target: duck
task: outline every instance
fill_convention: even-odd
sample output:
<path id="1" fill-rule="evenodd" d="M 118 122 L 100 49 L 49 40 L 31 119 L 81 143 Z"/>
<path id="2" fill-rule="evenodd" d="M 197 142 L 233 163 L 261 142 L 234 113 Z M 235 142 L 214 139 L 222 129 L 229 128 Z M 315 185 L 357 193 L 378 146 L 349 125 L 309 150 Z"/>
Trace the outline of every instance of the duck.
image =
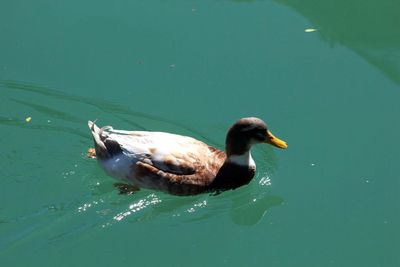
<path id="1" fill-rule="evenodd" d="M 116 130 L 111 126 L 98 127 L 95 122 L 87 121 L 94 141 L 94 149 L 88 151 L 91 156 L 96 158 L 100 165 L 108 175 L 120 180 L 118 185 L 123 185 L 132 192 L 143 188 L 161 191 L 177 196 L 195 195 L 207 192 L 219 193 L 226 190 L 235 189 L 248 184 L 256 174 L 256 165 L 251 153 L 251 148 L 255 145 L 265 143 L 285 150 L 288 146 L 286 142 L 273 135 L 263 120 L 255 117 L 240 118 L 227 131 L 224 150 L 218 149 L 192 137 L 165 132 L 149 131 L 136 131 Z"/>

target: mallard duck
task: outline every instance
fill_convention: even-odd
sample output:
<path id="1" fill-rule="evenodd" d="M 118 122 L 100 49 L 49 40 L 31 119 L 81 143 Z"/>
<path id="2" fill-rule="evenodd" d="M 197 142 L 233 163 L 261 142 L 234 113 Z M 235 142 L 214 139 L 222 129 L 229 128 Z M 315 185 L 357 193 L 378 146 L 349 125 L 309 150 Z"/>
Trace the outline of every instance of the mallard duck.
<path id="1" fill-rule="evenodd" d="M 110 125 L 100 128 L 93 122 L 89 120 L 88 125 L 93 135 L 96 158 L 105 171 L 112 176 L 137 188 L 148 188 L 162 191 L 176 195 L 192 195 L 207 192 L 218 192 L 239 187 L 248 184 L 255 175 L 256 165 L 251 155 L 250 150 L 253 145 L 260 143 L 267 143 L 282 149 L 287 148 L 287 144 L 273 135 L 262 120 L 257 118 L 242 118 L 231 126 L 227 133 L 224 152 L 191 137 L 162 132 L 114 130 Z"/>

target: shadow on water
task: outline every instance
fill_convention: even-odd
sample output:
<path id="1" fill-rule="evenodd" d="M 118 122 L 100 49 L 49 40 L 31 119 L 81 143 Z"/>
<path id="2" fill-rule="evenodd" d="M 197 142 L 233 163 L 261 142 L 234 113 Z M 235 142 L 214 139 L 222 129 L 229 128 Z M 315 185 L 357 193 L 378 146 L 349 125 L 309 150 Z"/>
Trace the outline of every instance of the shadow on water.
<path id="1" fill-rule="evenodd" d="M 83 182 L 84 188 L 80 185 L 76 185 L 80 192 L 74 192 L 68 200 L 58 200 L 20 215 L 10 217 L 2 211 L 0 215 L 0 224 L 11 230 L 0 241 L 0 250 L 35 242 L 38 248 L 81 234 L 88 233 L 94 229 L 110 228 L 117 223 L 135 223 L 164 220 L 175 223 L 188 223 L 197 222 L 220 216 L 226 216 L 234 223 L 240 225 L 253 225 L 259 222 L 271 207 L 280 205 L 283 201 L 280 197 L 271 195 L 268 191 L 271 182 L 270 178 L 277 166 L 277 160 L 271 148 L 265 147 L 255 147 L 254 155 L 260 162 L 257 175 L 253 181 L 247 186 L 215 196 L 205 194 L 191 197 L 177 197 L 147 190 L 143 190 L 132 195 L 119 195 L 112 185 L 114 181 L 95 166 L 95 160 L 86 158 L 82 154 L 79 158 L 72 159 L 68 166 L 75 166 L 61 175 L 80 175 L 73 183 Z M 171 125 L 176 129 L 181 129 L 193 136 L 213 145 L 218 143 L 192 128 L 167 119 L 138 112 L 106 100 L 82 97 L 30 84 L 11 81 L 0 81 L 0 90 L 4 90 L 7 106 L 19 105 L 35 112 L 46 119 L 27 124 L 24 118 L 18 118 L 15 114 L 11 117 L 4 113 L 0 118 L 0 126 L 9 126 L 33 130 L 62 132 L 75 135 L 81 143 L 90 143 L 90 136 L 86 128 L 86 112 L 80 112 L 95 107 L 94 113 L 99 112 L 112 115 L 117 120 L 123 121 L 137 129 L 149 129 L 146 125 L 149 121 Z M 57 179 L 59 188 L 64 188 L 65 179 Z M 75 111 L 74 103 L 81 105 Z M 84 146 L 81 151 L 87 151 Z M 12 113 L 17 109 L 13 107 Z"/>
<path id="2" fill-rule="evenodd" d="M 372 0 L 358 0 L 354 1 L 340 0 L 333 1 L 325 0 L 320 1 L 310 0 L 274 0 L 275 2 L 290 7 L 308 19 L 318 31 L 321 37 L 328 42 L 332 46 L 339 44 L 349 48 L 372 65 L 379 69 L 389 78 L 397 84 L 400 84 L 400 31 L 398 25 L 400 25 L 400 17 L 399 15 L 400 5 L 399 1 L 391 0 L 376 1 Z M 255 0 L 231 0 L 235 2 L 255 2 Z"/>

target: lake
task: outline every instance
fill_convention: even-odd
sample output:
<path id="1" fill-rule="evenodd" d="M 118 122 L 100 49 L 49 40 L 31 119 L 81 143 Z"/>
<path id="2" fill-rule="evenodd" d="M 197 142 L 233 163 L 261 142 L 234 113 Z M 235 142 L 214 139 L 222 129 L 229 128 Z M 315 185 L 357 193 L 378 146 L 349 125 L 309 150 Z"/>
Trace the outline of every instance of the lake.
<path id="1" fill-rule="evenodd" d="M 5 1 L 0 4 L 0 123 L 2 152 L 0 156 L 0 266 L 273 266 L 400 266 L 400 184 L 399 179 L 400 115 L 400 2 L 392 0 L 375 1 L 247 0 L 165 1 Z M 113 185 L 115 181 L 104 173 L 95 160 L 88 158 L 85 151 L 94 145 L 86 121 L 96 119 L 99 125 L 112 125 L 117 129 L 163 131 L 191 136 L 223 150 L 227 128 L 238 118 L 254 116 L 264 119 L 273 133 L 289 143 L 284 151 L 261 144 L 251 150 L 257 166 L 256 176 L 249 185 L 217 195 L 203 194 L 195 196 L 181 197 L 144 189 L 131 195 L 121 195 Z"/>

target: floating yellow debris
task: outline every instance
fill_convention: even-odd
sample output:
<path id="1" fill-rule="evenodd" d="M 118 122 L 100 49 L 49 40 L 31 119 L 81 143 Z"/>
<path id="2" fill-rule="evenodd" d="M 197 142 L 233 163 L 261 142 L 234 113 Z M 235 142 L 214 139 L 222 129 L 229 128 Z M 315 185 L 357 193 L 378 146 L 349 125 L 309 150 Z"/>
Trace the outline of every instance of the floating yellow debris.
<path id="1" fill-rule="evenodd" d="M 29 123 L 32 119 L 32 117 L 28 117 L 24 120 L 27 120 L 25 121 Z"/>
<path id="2" fill-rule="evenodd" d="M 316 29 L 312 28 L 308 28 L 304 30 L 306 33 L 318 31 Z"/>

